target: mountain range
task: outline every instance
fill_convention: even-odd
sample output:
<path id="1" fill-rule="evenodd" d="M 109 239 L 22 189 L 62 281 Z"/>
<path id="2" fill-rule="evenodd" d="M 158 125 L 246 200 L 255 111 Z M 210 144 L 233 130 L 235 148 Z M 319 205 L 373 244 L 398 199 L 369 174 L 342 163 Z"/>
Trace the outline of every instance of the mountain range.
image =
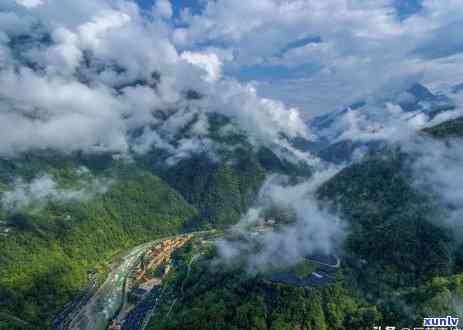
<path id="1" fill-rule="evenodd" d="M 104 260 L 124 249 L 153 238 L 200 229 L 224 229 L 237 222 L 254 202 L 266 176 L 276 173 L 295 177 L 295 183 L 312 176 L 313 170 L 281 159 L 269 149 L 256 149 L 246 142 L 246 135 L 225 138 L 222 143 L 236 145 L 218 159 L 212 159 L 206 154 L 198 154 L 166 167 L 163 154 L 155 150 L 130 162 L 110 155 L 62 154 L 53 152 L 25 154 L 19 158 L 1 160 L 2 218 L 0 243 L 3 251 L 1 256 L 0 309 L 4 319 L 0 325 L 5 328 L 50 328 L 55 313 L 85 285 L 88 269 L 96 269 L 98 276 L 104 277 L 107 270 Z M 334 212 L 339 212 L 350 228 L 342 258 L 342 267 L 335 283 L 313 289 L 307 289 L 268 282 L 264 274 L 247 274 L 242 272 L 239 265 L 225 266 L 219 271 L 207 265 L 215 259 L 213 249 L 190 270 L 186 266 L 195 249 L 175 257 L 176 272 L 165 285 L 173 299 L 180 299 L 174 307 L 173 318 L 164 318 L 170 300 L 167 296 L 150 323 L 152 329 L 237 328 L 281 329 L 299 326 L 311 329 L 368 329 L 381 320 L 405 325 L 416 321 L 431 310 L 450 312 L 453 301 L 445 298 L 445 291 L 457 295 L 462 289 L 459 273 L 463 263 L 458 243 L 448 230 L 433 223 L 431 216 L 441 212 L 442 206 L 429 195 L 416 189 L 408 174 L 412 154 L 392 146 L 373 149 L 362 161 L 346 167 L 317 190 L 318 201 Z M 461 118 L 425 129 L 425 134 L 442 140 L 463 136 Z M 183 272 L 190 272 L 188 282 L 180 285 L 183 293 L 177 293 Z M 402 314 L 403 303 L 413 309 L 413 314 Z M 229 122 L 225 117 L 216 118 L 218 127 Z M 94 182 L 105 187 L 91 192 Z M 79 195 L 78 191 L 85 191 L 85 199 Z"/>
<path id="2" fill-rule="evenodd" d="M 356 153 L 361 154 L 366 150 L 365 146 L 373 147 L 382 146 L 384 141 L 390 140 L 391 138 L 424 128 L 461 115 L 456 105 L 457 103 L 454 99 L 460 91 L 457 84 L 451 88 L 448 96 L 441 92 L 432 92 L 426 87 L 419 83 L 415 83 L 406 89 L 395 92 L 389 92 L 385 95 L 374 95 L 343 108 L 312 118 L 307 124 L 316 137 L 309 149 L 325 160 L 339 163 L 350 161 L 356 157 Z"/>

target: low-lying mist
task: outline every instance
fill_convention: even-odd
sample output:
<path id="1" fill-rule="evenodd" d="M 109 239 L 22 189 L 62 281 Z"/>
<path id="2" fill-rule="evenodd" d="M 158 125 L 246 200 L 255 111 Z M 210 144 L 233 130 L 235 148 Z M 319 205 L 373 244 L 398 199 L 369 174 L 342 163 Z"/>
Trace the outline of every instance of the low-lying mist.
<path id="1" fill-rule="evenodd" d="M 315 173 L 309 180 L 295 184 L 290 184 L 287 177 L 277 176 L 271 176 L 262 187 L 254 207 L 251 208 L 238 224 L 233 227 L 230 235 L 238 239 L 229 238 L 222 239 L 217 242 L 219 254 L 227 263 L 244 262 L 248 271 L 253 272 L 265 271 L 270 268 L 278 268 L 292 265 L 300 261 L 306 256 L 313 254 L 335 254 L 339 252 L 348 231 L 348 226 L 340 218 L 321 207 L 315 196 L 315 192 L 320 185 L 337 173 L 338 169 L 330 167 L 325 170 Z M 267 211 L 272 210 L 283 210 L 283 221 Z M 270 228 L 260 230 L 265 224 L 274 225 Z"/>
<path id="2" fill-rule="evenodd" d="M 66 201 L 70 200 L 85 201 L 92 199 L 95 195 L 105 193 L 113 182 L 110 180 L 86 175 L 78 179 L 72 187 L 65 187 L 59 184 L 55 178 L 48 174 L 41 174 L 26 182 L 23 178 L 17 178 L 10 187 L 2 193 L 0 201 L 3 208 L 10 212 L 18 211 L 26 209 L 33 210 L 38 210 L 44 207 L 48 201 Z"/>

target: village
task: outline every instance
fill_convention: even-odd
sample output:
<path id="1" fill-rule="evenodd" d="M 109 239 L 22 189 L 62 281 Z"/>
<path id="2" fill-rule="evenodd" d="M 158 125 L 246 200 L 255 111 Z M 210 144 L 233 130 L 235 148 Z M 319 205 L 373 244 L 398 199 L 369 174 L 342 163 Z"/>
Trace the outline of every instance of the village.
<path id="1" fill-rule="evenodd" d="M 171 254 L 177 249 L 181 247 L 191 239 L 194 235 L 188 234 L 166 239 L 148 248 L 131 271 L 124 284 L 124 296 L 123 303 L 118 314 L 109 324 L 108 330 L 131 329 L 139 329 L 147 313 L 156 306 L 158 299 L 157 295 L 152 292 L 158 293 L 163 279 L 170 269 Z"/>

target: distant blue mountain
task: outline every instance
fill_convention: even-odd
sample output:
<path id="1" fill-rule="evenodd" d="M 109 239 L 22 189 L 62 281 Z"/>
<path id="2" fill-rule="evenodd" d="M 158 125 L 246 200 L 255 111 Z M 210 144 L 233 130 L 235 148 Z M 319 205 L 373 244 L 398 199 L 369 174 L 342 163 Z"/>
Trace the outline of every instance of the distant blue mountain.
<path id="1" fill-rule="evenodd" d="M 323 159 L 337 163 L 349 161 L 356 150 L 367 145 L 381 145 L 381 131 L 388 125 L 399 125 L 398 121 L 409 122 L 416 121 L 418 126 L 431 120 L 442 113 L 456 109 L 456 105 L 452 98 L 442 93 L 434 93 L 421 84 L 416 83 L 404 91 L 399 91 L 388 97 L 371 97 L 356 102 L 350 105 L 316 117 L 309 121 L 308 125 L 313 133 L 317 136 L 317 141 L 310 150 L 317 154 Z M 463 83 L 450 89 L 453 94 L 463 91 Z M 354 140 L 348 136 L 352 136 L 353 125 L 356 133 L 363 136 L 358 140 Z M 396 106 L 392 111 L 388 105 Z M 371 142 L 366 137 L 372 135 Z"/>

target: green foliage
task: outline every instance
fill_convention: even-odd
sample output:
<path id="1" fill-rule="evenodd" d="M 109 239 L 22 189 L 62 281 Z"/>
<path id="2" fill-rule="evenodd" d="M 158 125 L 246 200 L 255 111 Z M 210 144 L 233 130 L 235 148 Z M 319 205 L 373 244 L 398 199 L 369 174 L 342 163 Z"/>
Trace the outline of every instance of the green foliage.
<path id="1" fill-rule="evenodd" d="M 243 155 L 243 159 L 241 159 L 234 165 L 213 162 L 204 156 L 197 156 L 180 162 L 162 174 L 165 180 L 185 197 L 189 202 L 197 207 L 200 212 L 195 225 L 200 226 L 214 226 L 223 227 L 237 222 L 250 205 L 253 200 L 265 177 L 264 171 L 252 155 Z"/>
<path id="2" fill-rule="evenodd" d="M 413 324 L 422 324 L 423 318 L 433 316 L 458 315 L 461 319 L 461 300 L 463 297 L 463 274 L 446 277 L 437 277 L 417 287 L 411 287 L 395 293 L 396 294 L 381 302 L 379 307 L 382 311 L 385 322 L 404 327 Z"/>
<path id="3" fill-rule="evenodd" d="M 331 329 L 337 330 L 352 329 L 371 329 L 375 326 L 383 324 L 408 327 L 422 324 L 423 317 L 431 315 L 448 315 L 458 311 L 463 292 L 463 275 L 453 275 L 456 270 L 458 247 L 449 232 L 433 224 L 430 220 L 442 210 L 427 192 L 419 192 L 410 182 L 411 173 L 408 166 L 411 157 L 393 149 L 385 149 L 370 155 L 363 161 L 346 168 L 319 189 L 318 197 L 350 223 L 350 232 L 346 244 L 347 251 L 343 257 L 343 267 L 336 283 L 311 289 L 300 288 L 266 282 L 263 277 L 247 275 L 238 267 L 225 266 L 206 258 L 188 266 L 189 257 L 179 255 L 174 271 L 165 287 L 166 293 L 158 310 L 150 324 L 151 329 Z M 259 161 L 263 167 L 281 170 L 283 167 L 275 156 L 262 150 Z M 310 264 L 298 264 L 291 269 L 302 276 L 311 270 Z M 440 128 L 436 136 L 454 135 L 459 128 L 454 122 L 444 133 Z"/>
<path id="4" fill-rule="evenodd" d="M 461 117 L 456 119 L 447 121 L 433 127 L 424 129 L 423 131 L 437 138 L 461 137 L 463 137 L 463 117 Z"/>
<path id="5" fill-rule="evenodd" d="M 320 188 L 318 192 L 320 199 L 330 200 L 351 225 L 351 233 L 348 238 L 347 247 L 352 256 L 352 266 L 358 268 L 355 273 L 361 286 L 366 287 L 373 295 L 380 295 L 385 292 L 428 280 L 435 276 L 448 275 L 450 270 L 448 266 L 452 258 L 451 252 L 452 244 L 449 233 L 429 221 L 431 216 L 435 215 L 437 210 L 431 200 L 423 194 L 419 194 L 408 181 L 406 156 L 399 152 L 383 151 L 382 155 L 374 155 L 363 161 L 346 168 Z"/>
<path id="6" fill-rule="evenodd" d="M 309 177 L 312 173 L 312 169 L 308 165 L 303 162 L 297 163 L 293 163 L 286 160 L 278 158 L 269 148 L 263 147 L 258 150 L 257 156 L 262 166 L 268 171 L 274 173 L 279 173 L 289 175 L 295 177 L 300 176 L 305 177 Z"/>
<path id="7" fill-rule="evenodd" d="M 384 324 L 391 324 L 400 328 L 421 325 L 423 317 L 452 315 L 459 311 L 458 305 L 463 293 L 461 275 L 452 275 L 461 270 L 460 244 L 454 240 L 450 232 L 435 225 L 434 218 L 446 215 L 431 191 L 420 191 L 412 184 L 409 166 L 412 156 L 404 154 L 399 150 L 389 148 L 371 154 L 361 162 L 351 165 L 320 187 L 318 194 L 334 211 L 338 211 L 350 224 L 350 232 L 346 244 L 347 252 L 344 258 L 346 280 L 353 292 L 362 295 L 366 300 L 377 304 L 377 310 L 367 309 L 362 311 L 365 317 L 372 319 L 382 316 Z M 461 119 L 425 130 L 438 138 L 461 135 Z M 335 311 L 329 319 L 337 319 Z"/>
<path id="8" fill-rule="evenodd" d="M 224 227 L 236 223 L 247 210 L 254 199 L 264 180 L 267 173 L 272 172 L 283 173 L 294 177 L 301 176 L 310 176 L 312 172 L 310 167 L 305 164 L 295 164 L 279 158 L 268 148 L 256 149 L 248 140 L 245 134 L 239 130 L 233 121 L 223 115 L 215 114 L 208 114 L 209 131 L 206 137 L 214 142 L 214 150 L 183 159 L 171 166 L 166 166 L 165 159 L 169 156 L 161 151 L 153 151 L 136 160 L 147 169 L 160 176 L 172 187 L 181 193 L 189 203 L 197 207 L 199 214 L 194 224 L 198 227 Z M 189 129 L 199 118 L 193 118 L 191 123 L 187 124 L 177 138 L 189 137 Z M 209 154 L 214 152 L 214 158 Z"/>
<path id="9" fill-rule="evenodd" d="M 201 253 L 191 244 L 176 252 L 174 256 L 174 266 L 164 287 L 161 302 L 149 324 L 148 329 L 297 329 L 330 330 L 370 330 L 375 326 L 388 324 L 400 327 L 408 327 L 422 324 L 422 318 L 431 315 L 453 315 L 458 308 L 463 295 L 463 275 L 447 277 L 435 277 L 417 286 L 412 286 L 393 291 L 391 295 L 385 295 L 380 299 L 376 297 L 369 302 L 350 286 L 348 272 L 350 268 L 344 268 L 346 278 L 333 284 L 312 288 L 302 288 L 267 282 L 262 276 L 248 274 L 238 266 L 223 265 L 214 258 L 212 253 L 197 259 Z"/>
<path id="10" fill-rule="evenodd" d="M 405 327 L 420 324 L 423 317 L 431 315 L 447 315 L 456 311 L 463 296 L 463 275 L 454 274 L 463 267 L 463 254 L 448 232 L 428 221 L 441 210 L 429 195 L 416 190 L 409 181 L 408 156 L 396 150 L 384 149 L 343 170 L 319 189 L 318 197 L 347 220 L 351 226 L 339 279 L 333 284 L 312 288 L 303 288 L 267 282 L 264 275 L 248 275 L 242 268 L 223 265 L 215 259 L 213 250 L 201 251 L 191 241 L 173 254 L 174 266 L 167 278 L 160 305 L 149 325 L 149 329 L 302 329 L 323 330 L 372 329 L 375 325 L 388 324 Z M 80 294 L 87 283 L 87 270 L 96 267 L 101 278 L 107 261 L 119 252 L 142 242 L 196 227 L 225 227 L 236 222 L 252 202 L 268 171 L 304 176 L 310 175 L 310 169 L 282 161 L 268 149 L 263 148 L 256 152 L 240 131 L 223 129 L 232 123 L 222 116 L 210 115 L 210 138 L 223 144 L 218 151 L 220 161 L 213 161 L 205 155 L 198 155 L 168 167 L 158 165 L 165 155 L 150 154 L 140 161 L 145 169 L 124 165 L 105 156 L 68 155 L 26 155 L 16 160 L 0 160 L 0 191 L 8 190 L 18 175 L 28 181 L 43 173 L 50 174 L 62 188 L 76 188 L 82 176 L 76 174 L 76 167 L 86 165 L 94 176 L 113 179 L 109 191 L 88 201 L 48 201 L 44 207 L 36 210 L 21 210 L 13 214 L 1 210 L 0 220 L 7 221 L 12 231 L 0 238 L 0 329 L 49 328 L 52 315 L 70 298 Z M 457 119 L 424 131 L 438 138 L 463 136 L 463 119 Z M 265 214 L 281 223 L 291 221 L 292 215 L 285 210 L 271 209 Z M 311 262 L 303 262 L 291 269 L 302 278 L 314 270 Z"/>
<path id="11" fill-rule="evenodd" d="M 179 252 L 174 259 L 175 267 L 168 281 L 165 285 L 162 301 L 149 325 L 149 329 L 291 329 L 297 328 L 318 330 L 337 329 L 369 329 L 380 320 L 380 315 L 376 308 L 362 303 L 338 284 L 312 289 L 302 288 L 270 283 L 259 276 L 247 274 L 242 268 L 223 265 L 213 258 L 213 254 L 208 255 L 191 264 L 192 255 L 199 254 L 194 249 L 187 252 Z"/>
<path id="12" fill-rule="evenodd" d="M 0 311 L 26 321 L 40 328 L 49 328 L 52 314 L 63 304 L 72 297 L 79 294 L 87 282 L 86 272 L 97 265 L 102 264 L 118 252 L 142 242 L 152 240 L 158 237 L 180 232 L 184 226 L 186 221 L 195 215 L 195 210 L 177 193 L 171 189 L 160 179 L 136 168 L 123 165 L 116 165 L 104 174 L 113 182 L 106 193 L 87 201 L 70 200 L 66 201 L 51 201 L 42 208 L 31 213 L 26 210 L 20 213 L 4 215 L 13 228 L 8 234 L 0 237 Z M 69 182 L 73 180 L 71 168 L 51 163 L 44 167 L 60 180 Z M 20 168 L 22 173 L 42 173 L 35 164 L 30 168 Z"/>
<path id="13" fill-rule="evenodd" d="M 293 269 L 294 273 L 300 278 L 304 278 L 308 276 L 317 269 L 317 265 L 309 261 L 305 260 L 303 260 L 294 266 Z"/>

